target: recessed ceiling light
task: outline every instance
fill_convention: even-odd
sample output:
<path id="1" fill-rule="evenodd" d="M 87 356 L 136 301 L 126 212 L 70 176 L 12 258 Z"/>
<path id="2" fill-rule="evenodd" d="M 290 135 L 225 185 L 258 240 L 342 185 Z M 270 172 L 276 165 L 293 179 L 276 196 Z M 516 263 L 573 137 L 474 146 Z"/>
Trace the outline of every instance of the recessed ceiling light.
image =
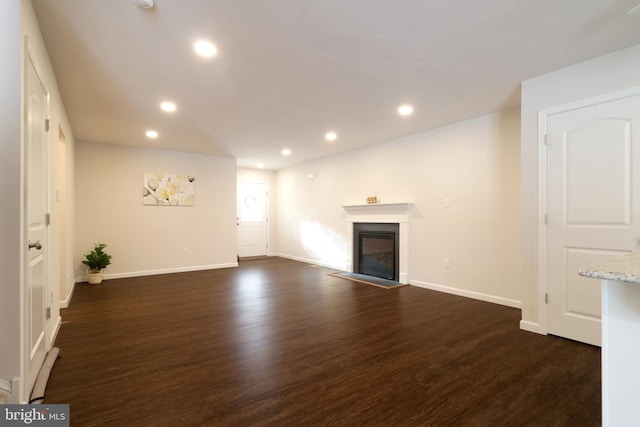
<path id="1" fill-rule="evenodd" d="M 256 167 L 259 169 L 263 169 L 264 167 L 264 163 L 260 162 L 256 164 Z"/>
<path id="2" fill-rule="evenodd" d="M 333 132 L 329 132 L 325 134 L 325 139 L 329 141 L 333 141 L 336 140 L 337 136 L 337 134 Z"/>
<path id="3" fill-rule="evenodd" d="M 289 156 L 291 154 L 291 150 L 287 148 L 286 148 L 281 151 L 282 155 L 287 156 Z"/>
<path id="4" fill-rule="evenodd" d="M 204 40 L 198 40 L 194 45 L 194 49 L 197 54 L 203 57 L 208 58 L 215 56 L 217 52 L 217 48 L 211 42 Z"/>
<path id="5" fill-rule="evenodd" d="M 153 130 L 149 130 L 144 134 L 149 138 L 154 139 L 158 137 L 159 135 L 157 131 Z"/>
<path id="6" fill-rule="evenodd" d="M 156 1 L 157 0 L 134 0 L 134 3 L 138 6 L 144 8 L 151 8 L 155 5 Z"/>
<path id="7" fill-rule="evenodd" d="M 629 10 L 627 12 L 628 15 L 636 15 L 640 14 L 640 5 L 636 5 L 636 6 Z"/>
<path id="8" fill-rule="evenodd" d="M 413 107 L 409 105 L 403 105 L 398 108 L 398 114 L 405 116 L 409 115 L 413 113 Z"/>
<path id="9" fill-rule="evenodd" d="M 168 112 L 175 112 L 177 107 L 175 103 L 169 101 L 165 101 L 160 104 L 160 107 L 163 111 Z"/>
<path id="10" fill-rule="evenodd" d="M 627 11 L 627 15 L 640 15 L 640 4 L 638 5 L 633 7 Z"/>

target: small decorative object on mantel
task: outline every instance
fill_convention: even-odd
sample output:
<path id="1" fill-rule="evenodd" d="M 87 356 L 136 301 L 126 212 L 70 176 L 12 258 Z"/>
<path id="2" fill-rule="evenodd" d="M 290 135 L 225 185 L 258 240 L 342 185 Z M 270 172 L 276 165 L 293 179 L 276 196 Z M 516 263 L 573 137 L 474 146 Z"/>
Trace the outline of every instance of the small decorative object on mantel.
<path id="1" fill-rule="evenodd" d="M 380 202 L 377 197 L 378 196 L 369 196 L 368 198 L 367 196 L 366 203 L 369 204 L 376 204 L 380 203 Z"/>

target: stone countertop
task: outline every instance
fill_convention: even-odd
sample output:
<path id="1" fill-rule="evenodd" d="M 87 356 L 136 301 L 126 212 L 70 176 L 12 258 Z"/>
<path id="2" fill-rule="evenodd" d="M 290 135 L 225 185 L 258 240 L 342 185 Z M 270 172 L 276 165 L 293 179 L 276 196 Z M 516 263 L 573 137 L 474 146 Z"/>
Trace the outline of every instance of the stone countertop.
<path id="1" fill-rule="evenodd" d="M 603 262 L 578 269 L 578 274 L 585 277 L 607 280 L 612 280 L 640 284 L 640 253 L 631 253 Z"/>

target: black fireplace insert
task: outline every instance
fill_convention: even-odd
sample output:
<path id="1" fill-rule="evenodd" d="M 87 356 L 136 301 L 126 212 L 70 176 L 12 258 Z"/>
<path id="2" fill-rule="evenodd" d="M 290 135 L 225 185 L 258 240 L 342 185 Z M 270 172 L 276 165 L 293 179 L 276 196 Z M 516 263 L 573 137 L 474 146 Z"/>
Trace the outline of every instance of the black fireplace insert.
<path id="1" fill-rule="evenodd" d="M 399 224 L 395 223 L 354 223 L 353 262 L 354 273 L 364 274 L 395 281 L 399 281 Z"/>

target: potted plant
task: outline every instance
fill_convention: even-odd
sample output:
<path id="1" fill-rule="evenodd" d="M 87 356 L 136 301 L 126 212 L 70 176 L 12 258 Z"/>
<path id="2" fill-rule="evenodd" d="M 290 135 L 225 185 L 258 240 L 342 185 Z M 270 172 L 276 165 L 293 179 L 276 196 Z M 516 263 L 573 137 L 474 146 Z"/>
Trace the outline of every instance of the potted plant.
<path id="1" fill-rule="evenodd" d="M 112 256 L 104 252 L 104 250 L 107 245 L 103 243 L 98 243 L 90 253 L 85 255 L 85 259 L 81 262 L 88 267 L 88 284 L 100 284 L 102 281 L 102 270 L 111 264 L 111 260 Z"/>

